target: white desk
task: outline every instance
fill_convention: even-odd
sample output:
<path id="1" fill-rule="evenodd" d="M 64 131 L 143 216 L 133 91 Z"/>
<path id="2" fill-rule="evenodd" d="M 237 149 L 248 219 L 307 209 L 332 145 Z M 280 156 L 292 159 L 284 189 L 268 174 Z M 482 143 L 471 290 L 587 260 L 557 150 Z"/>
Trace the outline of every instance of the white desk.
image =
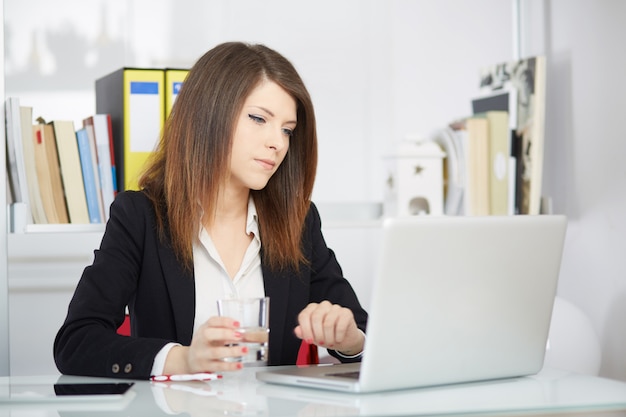
<path id="1" fill-rule="evenodd" d="M 310 416 L 374 416 L 475 415 L 592 416 L 603 417 L 626 416 L 626 383 L 546 369 L 534 377 L 433 388 L 369 394 L 341 394 L 310 389 L 285 387 L 258 382 L 255 377 L 256 369 L 246 369 L 240 373 L 226 374 L 222 380 L 207 382 L 183 383 L 162 387 L 146 381 L 137 381 L 126 401 L 104 402 L 25 404 L 0 405 L 0 417 L 37 416 L 90 416 L 97 417 L 120 416 L 147 416 L 154 417 L 171 415 L 158 404 L 164 399 L 174 414 L 181 413 L 192 416 Z M 14 381 L 25 383 L 44 382 L 102 381 L 102 378 L 45 376 L 41 377 L 12 377 Z M 8 383 L 9 378 L 0 378 L 0 388 Z"/>

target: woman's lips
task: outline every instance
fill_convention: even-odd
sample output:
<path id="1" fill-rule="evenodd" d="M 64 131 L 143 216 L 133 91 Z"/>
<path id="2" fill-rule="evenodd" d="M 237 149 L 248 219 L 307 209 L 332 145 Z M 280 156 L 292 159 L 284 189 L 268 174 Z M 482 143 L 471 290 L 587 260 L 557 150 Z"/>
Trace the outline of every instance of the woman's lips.
<path id="1" fill-rule="evenodd" d="M 266 159 L 256 159 L 256 160 L 264 169 L 271 170 L 275 167 L 276 163 L 272 160 Z"/>

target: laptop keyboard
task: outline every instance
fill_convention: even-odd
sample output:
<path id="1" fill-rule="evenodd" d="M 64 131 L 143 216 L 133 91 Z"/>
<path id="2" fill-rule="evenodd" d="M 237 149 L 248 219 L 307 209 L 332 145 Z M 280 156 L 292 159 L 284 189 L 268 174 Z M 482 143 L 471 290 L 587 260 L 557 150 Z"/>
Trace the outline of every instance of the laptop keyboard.
<path id="1" fill-rule="evenodd" d="M 359 379 L 360 371 L 350 371 L 348 372 L 344 372 L 330 373 L 326 375 L 331 376 L 332 376 L 350 379 L 354 379 L 357 380 Z"/>

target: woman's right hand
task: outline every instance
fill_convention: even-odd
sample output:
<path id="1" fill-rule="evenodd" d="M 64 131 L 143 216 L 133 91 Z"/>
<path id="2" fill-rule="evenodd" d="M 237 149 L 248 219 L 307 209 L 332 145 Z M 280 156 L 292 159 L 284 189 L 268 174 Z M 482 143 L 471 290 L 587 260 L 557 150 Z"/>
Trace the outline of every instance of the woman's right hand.
<path id="1" fill-rule="evenodd" d="M 210 318 L 198 328 L 193 336 L 190 346 L 176 346 L 171 349 L 166 359 L 164 370 L 164 374 L 183 374 L 203 372 L 219 372 L 240 370 L 243 366 L 241 362 L 232 361 L 225 361 L 226 358 L 235 358 L 243 356 L 247 351 L 247 347 L 239 345 L 227 346 L 241 342 L 243 336 L 237 331 L 239 323 L 227 317 L 216 317 Z"/>

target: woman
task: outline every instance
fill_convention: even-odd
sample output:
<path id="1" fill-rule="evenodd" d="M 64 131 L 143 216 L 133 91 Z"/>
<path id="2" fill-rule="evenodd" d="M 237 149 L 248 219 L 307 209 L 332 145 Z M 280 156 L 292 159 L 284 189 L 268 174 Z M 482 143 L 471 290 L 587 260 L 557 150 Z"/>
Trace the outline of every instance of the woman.
<path id="1" fill-rule="evenodd" d="M 67 317 L 54 342 L 55 361 L 61 373 L 112 377 L 143 378 L 160 374 L 233 371 L 241 368 L 241 364 L 224 359 L 241 356 L 246 349 L 235 344 L 241 338 L 232 319 L 216 316 L 217 298 L 270 296 L 269 365 L 295 364 L 301 341 L 328 348 L 330 354 L 345 362 L 361 360 L 367 316 L 322 236 L 319 214 L 310 200 L 317 162 L 317 140 L 313 105 L 304 84 L 289 61 L 266 46 L 234 43 L 224 43 L 207 52 L 190 70 L 164 128 L 161 140 L 139 183 L 141 190 L 120 193 L 112 205 L 106 230 L 92 265 L 85 269 L 69 307 Z M 118 335 L 115 330 L 122 324 L 126 305 L 131 315 L 131 337 Z"/>

